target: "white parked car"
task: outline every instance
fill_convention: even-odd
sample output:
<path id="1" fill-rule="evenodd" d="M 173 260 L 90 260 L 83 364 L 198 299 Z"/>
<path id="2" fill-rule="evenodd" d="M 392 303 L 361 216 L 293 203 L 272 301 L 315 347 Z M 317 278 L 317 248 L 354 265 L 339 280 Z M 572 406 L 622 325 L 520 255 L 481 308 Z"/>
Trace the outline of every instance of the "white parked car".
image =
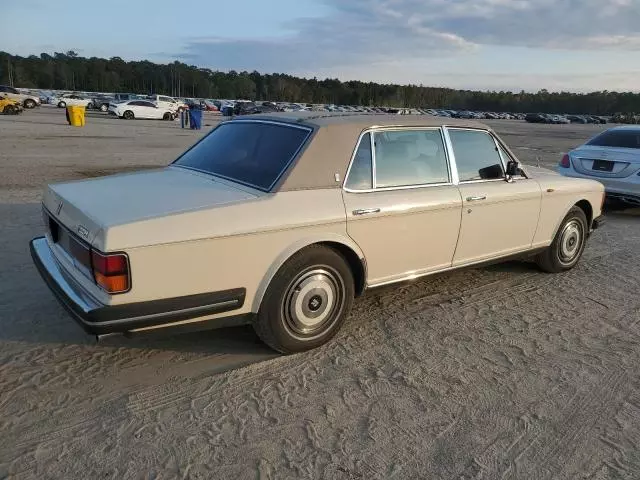
<path id="1" fill-rule="evenodd" d="M 187 108 L 183 102 L 180 102 L 174 98 L 168 96 L 160 95 L 152 95 L 147 98 L 152 102 L 155 103 L 159 108 L 168 110 L 174 113 L 178 113 Z"/>
<path id="2" fill-rule="evenodd" d="M 561 272 L 573 268 L 579 261 L 591 232 L 602 224 L 603 185 L 596 181 L 565 178 L 549 170 L 524 167 L 491 129 L 481 123 L 424 116 L 318 114 L 314 112 L 257 114 L 223 122 L 166 168 L 50 185 L 42 195 L 46 236 L 31 240 L 31 254 L 43 278 L 76 320 L 88 331 L 96 334 L 139 331 L 171 327 L 212 327 L 249 322 L 266 343 L 282 353 L 312 349 L 332 339 L 348 315 L 353 299 L 365 290 L 450 270 L 520 256 L 533 258 L 544 272 Z"/>
<path id="3" fill-rule="evenodd" d="M 607 196 L 619 199 L 632 204 L 640 205 L 640 127 L 632 124 L 627 126 L 618 126 L 608 129 L 592 138 L 582 145 L 572 150 L 563 156 L 557 168 L 558 172 L 564 176 L 597 180 L 604 185 Z"/>
<path id="4" fill-rule="evenodd" d="M 173 120 L 175 117 L 175 113 L 167 108 L 163 108 L 148 100 L 131 100 L 117 103 L 111 103 L 109 106 L 109 113 L 128 120 L 135 119 L 152 119 Z"/>
<path id="5" fill-rule="evenodd" d="M 82 95 L 76 94 L 65 94 L 57 98 L 57 106 L 60 108 L 65 108 L 68 106 L 83 106 L 87 109 L 93 102 L 93 100 Z"/>

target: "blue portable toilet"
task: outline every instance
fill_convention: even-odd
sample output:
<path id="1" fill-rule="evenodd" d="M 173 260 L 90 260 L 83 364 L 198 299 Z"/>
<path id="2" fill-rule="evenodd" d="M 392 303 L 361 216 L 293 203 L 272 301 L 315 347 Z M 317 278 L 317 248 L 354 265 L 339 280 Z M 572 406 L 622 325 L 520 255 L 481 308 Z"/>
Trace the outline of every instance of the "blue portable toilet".
<path id="1" fill-rule="evenodd" d="M 190 122 L 191 129 L 197 129 L 197 130 L 201 129 L 202 123 L 202 110 L 198 108 L 194 108 L 189 110 Z"/>

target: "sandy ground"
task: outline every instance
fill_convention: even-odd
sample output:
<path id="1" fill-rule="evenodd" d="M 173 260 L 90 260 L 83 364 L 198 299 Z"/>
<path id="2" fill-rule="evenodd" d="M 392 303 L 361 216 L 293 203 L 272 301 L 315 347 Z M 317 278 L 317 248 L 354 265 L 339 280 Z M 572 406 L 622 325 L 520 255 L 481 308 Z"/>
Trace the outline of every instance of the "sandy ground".
<path id="1" fill-rule="evenodd" d="M 39 191 L 44 182 L 83 177 L 166 163 L 203 133 L 181 130 L 176 123 L 120 121 L 93 115 L 84 129 L 68 127 L 60 110 L 43 108 L 16 118 L 0 116 L 0 441 L 0 478 L 71 478 L 370 479 L 640 479 L 640 277 L 639 273 L 640 218 L 635 210 L 609 212 L 608 225 L 593 236 L 577 269 L 562 275 L 544 275 L 527 263 L 510 263 L 432 277 L 406 286 L 371 292 L 357 302 L 353 312 L 335 341 L 313 352 L 281 358 L 259 343 L 249 327 L 170 337 L 112 338 L 98 345 L 64 313 L 40 279 L 28 256 L 28 239 L 40 234 Z M 593 126 L 534 126 L 512 121 L 490 123 L 528 163 L 555 164 L 560 154 L 599 130 Z"/>

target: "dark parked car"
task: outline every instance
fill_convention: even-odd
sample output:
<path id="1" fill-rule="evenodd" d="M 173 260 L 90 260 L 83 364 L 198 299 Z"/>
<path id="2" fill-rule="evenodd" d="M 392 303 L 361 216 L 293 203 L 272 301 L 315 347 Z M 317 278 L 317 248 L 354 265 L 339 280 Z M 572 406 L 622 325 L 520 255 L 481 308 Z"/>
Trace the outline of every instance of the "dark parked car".
<path id="1" fill-rule="evenodd" d="M 546 114 L 540 113 L 530 113 L 525 116 L 525 121 L 529 122 L 530 123 L 550 123 L 550 119 L 549 118 Z"/>

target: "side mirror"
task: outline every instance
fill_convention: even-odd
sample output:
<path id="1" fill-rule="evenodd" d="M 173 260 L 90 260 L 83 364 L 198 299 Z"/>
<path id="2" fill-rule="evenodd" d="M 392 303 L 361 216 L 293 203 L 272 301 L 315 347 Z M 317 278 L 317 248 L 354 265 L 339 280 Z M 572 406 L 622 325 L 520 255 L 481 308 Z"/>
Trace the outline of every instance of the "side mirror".
<path id="1" fill-rule="evenodd" d="M 513 177 L 521 175 L 521 171 L 519 163 L 515 160 L 510 160 L 507 162 L 506 169 L 506 180 L 508 181 L 512 181 Z"/>

